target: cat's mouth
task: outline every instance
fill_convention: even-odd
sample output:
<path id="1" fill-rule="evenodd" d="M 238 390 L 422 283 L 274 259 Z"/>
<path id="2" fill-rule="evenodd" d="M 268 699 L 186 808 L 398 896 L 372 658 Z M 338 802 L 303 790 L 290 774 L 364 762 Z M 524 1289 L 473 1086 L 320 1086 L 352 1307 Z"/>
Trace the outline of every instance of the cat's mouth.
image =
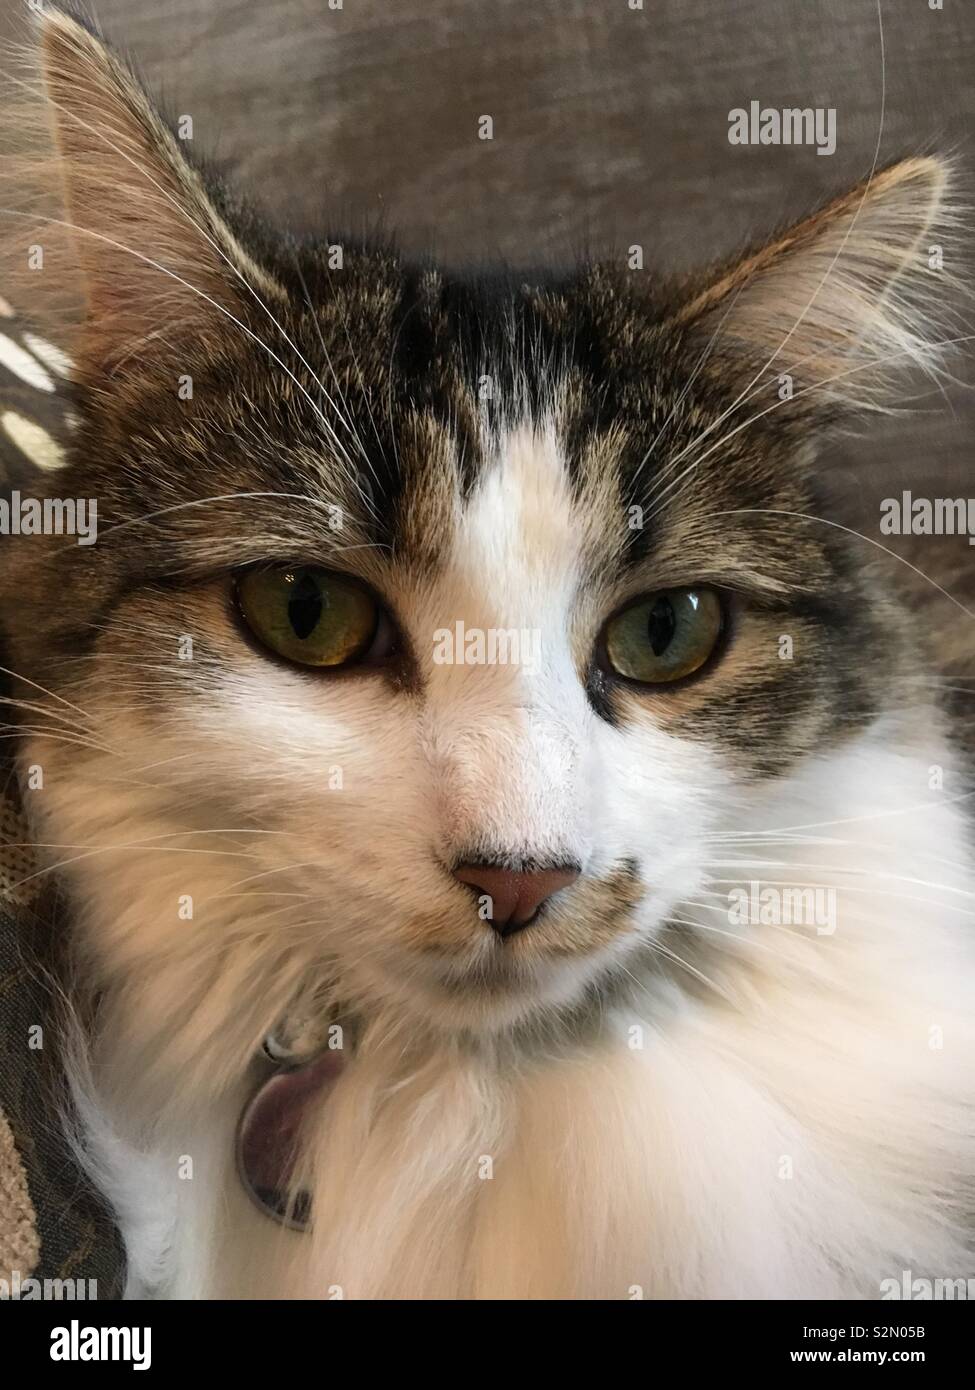
<path id="1" fill-rule="evenodd" d="M 605 968 L 607 953 L 596 946 L 589 952 L 562 953 L 537 951 L 521 956 L 500 942 L 474 957 L 458 959 L 456 955 L 426 952 L 396 976 L 394 990 L 403 1001 L 418 1009 L 429 1021 L 448 1027 L 495 1029 L 525 1020 L 535 1013 L 574 1002 Z"/>
<path id="2" fill-rule="evenodd" d="M 460 967 L 456 965 L 434 966 L 431 975 L 438 986 L 448 995 L 460 997 L 475 993 L 487 996 L 495 994 L 517 994 L 530 992 L 537 987 L 538 971 L 534 967 L 515 963 L 499 951 L 481 960 L 474 966 Z"/>

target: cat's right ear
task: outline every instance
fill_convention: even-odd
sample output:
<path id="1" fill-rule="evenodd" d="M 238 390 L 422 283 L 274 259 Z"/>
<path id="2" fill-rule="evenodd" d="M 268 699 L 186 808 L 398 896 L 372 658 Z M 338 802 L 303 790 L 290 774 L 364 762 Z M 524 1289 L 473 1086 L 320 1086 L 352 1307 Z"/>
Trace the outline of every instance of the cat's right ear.
<path id="1" fill-rule="evenodd" d="M 759 398 L 765 386 L 778 393 L 787 376 L 798 407 L 833 415 L 885 407 L 908 368 L 915 367 L 936 375 L 955 342 L 965 341 L 968 291 L 955 269 L 965 261 L 957 242 L 961 217 L 950 160 L 917 156 L 894 163 L 758 247 L 711 272 L 676 317 L 734 389 Z"/>
<path id="2" fill-rule="evenodd" d="M 211 341 L 215 348 L 255 295 L 268 304 L 283 293 L 242 244 L 213 193 L 186 153 L 186 144 L 164 122 L 131 72 L 97 35 L 76 19 L 46 6 L 33 14 L 31 36 L 15 69 L 4 73 L 2 105 L 2 290 L 15 309 L 69 351 L 83 380 L 94 382 L 173 366 L 187 341 L 204 350 Z"/>

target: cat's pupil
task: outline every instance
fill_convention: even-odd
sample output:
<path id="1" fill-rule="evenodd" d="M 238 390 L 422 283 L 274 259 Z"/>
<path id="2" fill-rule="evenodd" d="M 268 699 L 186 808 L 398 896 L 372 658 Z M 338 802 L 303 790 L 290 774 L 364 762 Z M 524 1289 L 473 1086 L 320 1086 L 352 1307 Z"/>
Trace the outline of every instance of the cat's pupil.
<path id="1" fill-rule="evenodd" d="M 294 585 L 288 604 L 288 618 L 295 635 L 302 640 L 307 639 L 316 628 L 322 615 L 323 605 L 320 587 L 311 575 L 303 574 Z"/>
<path id="2" fill-rule="evenodd" d="M 676 618 L 673 607 L 668 598 L 660 596 L 653 605 L 648 618 L 648 638 L 655 657 L 662 655 L 672 641 L 676 626 Z"/>

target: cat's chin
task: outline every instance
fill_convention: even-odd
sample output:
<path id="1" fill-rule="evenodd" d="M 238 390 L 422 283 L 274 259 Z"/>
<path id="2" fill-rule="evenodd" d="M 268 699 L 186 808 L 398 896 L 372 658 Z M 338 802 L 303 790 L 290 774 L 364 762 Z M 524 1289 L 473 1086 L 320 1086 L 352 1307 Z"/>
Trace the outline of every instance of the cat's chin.
<path id="1" fill-rule="evenodd" d="M 403 972 L 375 966 L 367 987 L 369 996 L 421 1020 L 435 1029 L 489 1034 L 501 1032 L 575 1005 L 609 967 L 603 952 L 570 959 L 551 959 L 513 967 L 500 962 L 486 969 L 483 962 L 466 969 L 433 965 L 428 960 Z"/>

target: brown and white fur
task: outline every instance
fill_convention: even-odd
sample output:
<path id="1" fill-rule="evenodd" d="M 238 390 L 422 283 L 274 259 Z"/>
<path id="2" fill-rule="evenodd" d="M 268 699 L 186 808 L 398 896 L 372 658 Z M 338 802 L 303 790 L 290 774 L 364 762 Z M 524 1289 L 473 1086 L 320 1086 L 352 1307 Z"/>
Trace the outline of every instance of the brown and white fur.
<path id="1" fill-rule="evenodd" d="M 302 247 L 269 238 L 196 171 L 120 62 L 79 23 L 51 14 L 39 26 L 40 75 L 16 90 L 47 106 L 64 211 L 9 224 L 6 239 L 50 237 L 54 301 L 65 303 L 69 267 L 85 296 L 75 335 L 77 434 L 52 493 L 99 498 L 98 544 L 37 536 L 2 544 L 3 635 L 22 721 L 18 766 L 45 774 L 25 802 L 69 911 L 67 980 L 86 1039 L 77 1077 L 90 1168 L 115 1205 L 125 1238 L 132 1296 L 384 1298 L 878 1297 L 884 1278 L 972 1276 L 974 881 L 965 748 L 939 698 L 938 647 L 870 566 L 874 547 L 822 519 L 829 432 L 857 409 L 881 407 L 905 365 L 936 366 L 956 328 L 947 281 L 928 270 L 927 246 L 949 235 L 945 165 L 931 157 L 904 160 L 732 263 L 675 286 L 609 262 L 538 275 L 457 274 L 335 235 Z M 319 564 L 358 576 L 384 599 L 403 638 L 395 668 L 322 677 L 269 658 L 242 635 L 230 595 L 236 571 L 276 560 Z M 234 1170 L 234 1127 L 261 1073 L 261 1040 L 277 1029 L 323 1037 L 336 1021 L 346 1029 L 347 1068 L 304 1132 L 300 1179 L 314 1197 L 311 1234 L 278 1228 L 249 1203 Z M 643 691 L 607 679 L 592 662 L 602 624 L 631 596 L 704 582 L 726 594 L 731 628 L 719 660 L 680 688 Z M 472 853 L 508 863 L 577 862 L 582 873 L 525 932 L 499 941 L 448 869 Z M 836 889 L 835 928 L 729 923 L 728 891 L 751 882 Z M 461 620 L 469 628 L 539 631 L 537 665 L 437 665 L 432 634 Z M 327 247 L 342 242 L 343 268 L 329 268 Z"/>

